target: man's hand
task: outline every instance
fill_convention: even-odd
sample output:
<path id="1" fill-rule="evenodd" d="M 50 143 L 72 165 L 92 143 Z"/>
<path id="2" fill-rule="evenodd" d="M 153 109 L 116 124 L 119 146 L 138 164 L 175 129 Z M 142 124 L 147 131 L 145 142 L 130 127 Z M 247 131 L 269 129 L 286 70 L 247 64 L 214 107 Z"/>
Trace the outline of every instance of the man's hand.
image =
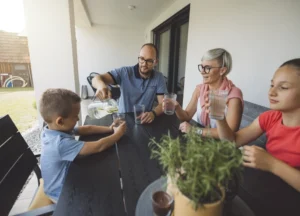
<path id="1" fill-rule="evenodd" d="M 271 172 L 273 167 L 276 162 L 277 159 L 275 158 L 271 155 L 264 149 L 260 147 L 256 146 L 244 146 L 243 153 L 243 161 L 244 159 L 243 165 L 247 167 L 255 168 L 260 169 L 265 171 L 269 171 Z"/>
<path id="2" fill-rule="evenodd" d="M 180 131 L 184 133 L 188 133 L 190 130 L 192 126 L 187 122 L 184 122 L 180 124 L 179 129 Z"/>
<path id="3" fill-rule="evenodd" d="M 107 86 L 103 87 L 99 87 L 96 92 L 95 95 L 97 97 L 101 100 L 108 99 L 106 98 L 111 98 L 111 92 L 108 88 Z"/>
<path id="4" fill-rule="evenodd" d="M 155 117 L 153 113 L 151 112 L 145 112 L 142 116 L 141 120 L 141 124 L 147 123 L 151 123 L 154 119 Z"/>
<path id="5" fill-rule="evenodd" d="M 115 134 L 120 134 L 118 135 L 123 136 L 126 131 L 127 126 L 126 128 L 126 122 L 125 121 L 122 123 L 117 127 L 113 127 L 114 133 Z"/>

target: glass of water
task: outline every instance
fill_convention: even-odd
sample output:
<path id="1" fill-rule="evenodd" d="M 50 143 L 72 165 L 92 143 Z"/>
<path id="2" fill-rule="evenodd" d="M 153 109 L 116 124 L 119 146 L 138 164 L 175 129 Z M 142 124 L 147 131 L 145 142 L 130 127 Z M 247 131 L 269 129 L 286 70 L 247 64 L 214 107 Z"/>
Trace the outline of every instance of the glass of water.
<path id="1" fill-rule="evenodd" d="M 164 101 L 165 105 L 164 109 L 164 113 L 168 115 L 173 115 L 175 111 L 175 106 L 177 95 L 174 93 L 167 93 L 169 94 L 164 94 Z"/>
<path id="2" fill-rule="evenodd" d="M 224 119 L 225 115 L 225 111 L 228 93 L 228 91 L 224 90 L 210 90 L 209 93 L 209 104 L 210 102 L 209 118 L 212 119 L 220 120 Z"/>
<path id="3" fill-rule="evenodd" d="M 114 113 L 112 114 L 113 120 L 115 127 L 117 127 L 124 122 L 125 122 L 125 114 L 123 113 Z"/>
<path id="4" fill-rule="evenodd" d="M 134 109 L 135 123 L 137 124 L 141 124 L 141 120 L 145 110 L 145 106 L 144 105 L 136 104 L 135 106 L 134 104 Z"/>

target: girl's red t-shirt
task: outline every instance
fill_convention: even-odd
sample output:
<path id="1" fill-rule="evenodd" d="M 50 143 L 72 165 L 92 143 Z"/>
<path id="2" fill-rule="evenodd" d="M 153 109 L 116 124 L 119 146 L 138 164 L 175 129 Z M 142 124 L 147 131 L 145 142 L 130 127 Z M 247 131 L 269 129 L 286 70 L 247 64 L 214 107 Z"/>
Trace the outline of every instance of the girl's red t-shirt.
<path id="1" fill-rule="evenodd" d="M 300 126 L 294 127 L 288 127 L 282 124 L 282 113 L 279 111 L 270 110 L 261 114 L 259 117 L 259 123 L 261 128 L 266 134 L 267 138 L 266 149 L 271 155 L 295 168 L 300 169 Z"/>

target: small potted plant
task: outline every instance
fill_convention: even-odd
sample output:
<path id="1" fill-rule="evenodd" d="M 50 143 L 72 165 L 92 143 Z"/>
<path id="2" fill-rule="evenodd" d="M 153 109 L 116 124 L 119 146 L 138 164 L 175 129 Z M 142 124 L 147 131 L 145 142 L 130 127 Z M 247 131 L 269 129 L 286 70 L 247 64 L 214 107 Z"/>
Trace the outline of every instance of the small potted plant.
<path id="1" fill-rule="evenodd" d="M 158 142 L 153 139 L 150 144 L 152 147 L 152 157 L 158 159 L 168 177 L 168 192 L 171 192 L 174 197 L 175 202 L 174 211 L 174 216 L 207 216 L 221 216 L 222 212 L 225 195 L 224 189 L 229 181 L 235 176 L 241 176 L 242 166 L 242 155 L 239 149 L 236 148 L 235 144 L 231 142 L 218 140 L 209 138 L 202 138 L 192 129 L 189 133 L 180 138 L 173 139 L 170 135 L 166 135 Z"/>

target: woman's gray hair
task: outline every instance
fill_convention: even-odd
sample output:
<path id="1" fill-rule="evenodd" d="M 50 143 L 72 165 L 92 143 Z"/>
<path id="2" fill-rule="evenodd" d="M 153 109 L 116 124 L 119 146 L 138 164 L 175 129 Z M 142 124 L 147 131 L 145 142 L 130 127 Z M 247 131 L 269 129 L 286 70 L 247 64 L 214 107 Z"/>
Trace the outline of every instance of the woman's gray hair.
<path id="1" fill-rule="evenodd" d="M 220 66 L 228 68 L 224 76 L 228 75 L 232 68 L 232 58 L 230 53 L 224 49 L 222 48 L 216 48 L 214 49 L 208 50 L 203 56 L 201 60 L 201 61 L 208 60 L 215 60 L 215 59 L 219 61 Z"/>

